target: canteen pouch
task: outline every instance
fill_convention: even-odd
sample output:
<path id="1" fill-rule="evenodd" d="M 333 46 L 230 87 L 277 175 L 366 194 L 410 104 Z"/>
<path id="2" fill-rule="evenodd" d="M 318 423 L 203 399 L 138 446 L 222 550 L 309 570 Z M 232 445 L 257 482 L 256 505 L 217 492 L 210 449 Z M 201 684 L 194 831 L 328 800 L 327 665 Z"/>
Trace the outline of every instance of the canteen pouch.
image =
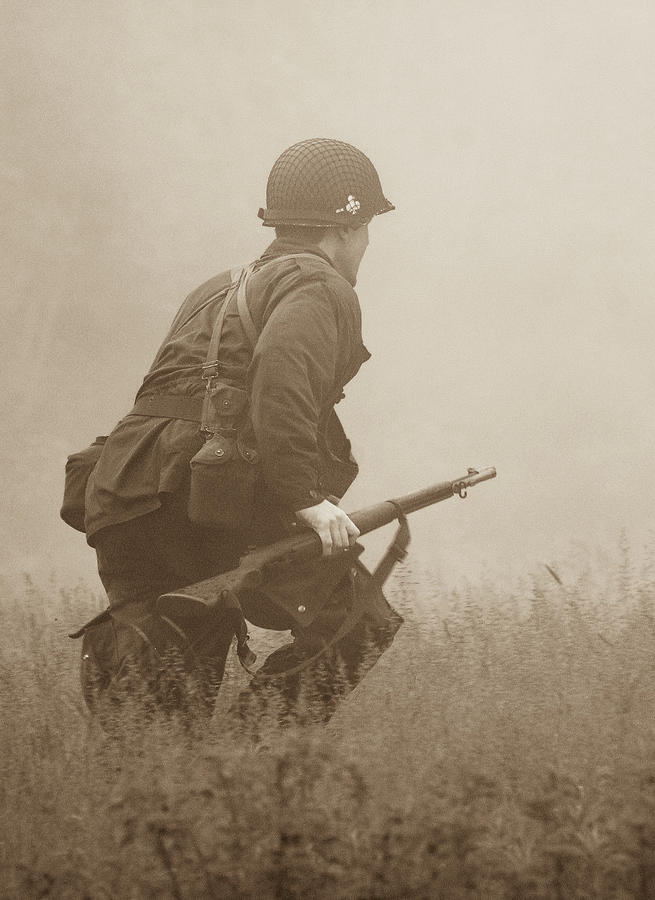
<path id="1" fill-rule="evenodd" d="M 236 436 L 218 433 L 211 436 L 191 460 L 191 480 L 188 507 L 188 516 L 194 523 L 208 527 L 231 530 L 245 530 L 250 526 L 253 513 L 256 484 L 258 476 L 257 465 L 257 452 L 242 445 Z"/>
<path id="2" fill-rule="evenodd" d="M 76 530 L 85 533 L 85 497 L 88 480 L 99 459 L 106 441 L 107 436 L 98 436 L 92 444 L 83 450 L 68 456 L 65 469 L 64 494 L 60 515 L 64 522 Z"/>

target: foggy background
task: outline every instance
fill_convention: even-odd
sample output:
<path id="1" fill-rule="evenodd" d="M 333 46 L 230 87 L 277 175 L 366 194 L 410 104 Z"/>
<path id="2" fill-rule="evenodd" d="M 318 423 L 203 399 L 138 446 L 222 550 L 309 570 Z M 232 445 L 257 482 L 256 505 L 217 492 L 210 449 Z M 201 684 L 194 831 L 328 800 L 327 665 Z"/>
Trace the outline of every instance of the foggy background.
<path id="1" fill-rule="evenodd" d="M 649 537 L 652 501 L 654 274 L 655 7 L 647 2 L 378 1 L 132 0 L 2 2 L 2 113 L 5 226 L 3 335 L 2 548 L 4 573 L 26 571 L 94 582 L 94 553 L 58 517 L 66 456 L 107 432 L 127 410 L 177 307 L 188 292 L 215 273 L 258 256 L 273 235 L 256 219 L 271 164 L 285 147 L 307 137 L 333 137 L 353 143 L 370 156 L 397 211 L 374 220 L 358 286 L 370 359 L 338 407 L 360 463 L 362 474 L 343 504 L 351 509 L 465 473 L 467 465 L 496 465 L 499 477 L 459 499 L 413 516 L 413 560 L 455 578 L 488 565 L 529 568 L 583 542 L 612 547 L 624 527 L 637 547 Z"/>

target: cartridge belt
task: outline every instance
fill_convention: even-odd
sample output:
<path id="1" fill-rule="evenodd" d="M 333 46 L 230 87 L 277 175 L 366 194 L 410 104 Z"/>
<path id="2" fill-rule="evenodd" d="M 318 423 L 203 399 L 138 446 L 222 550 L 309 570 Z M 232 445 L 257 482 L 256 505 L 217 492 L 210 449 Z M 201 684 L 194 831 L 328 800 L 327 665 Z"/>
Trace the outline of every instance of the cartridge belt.
<path id="1" fill-rule="evenodd" d="M 159 394 L 139 398 L 128 415 L 136 415 L 176 419 L 200 423 L 202 416 L 203 397 L 189 397 L 178 395 Z"/>

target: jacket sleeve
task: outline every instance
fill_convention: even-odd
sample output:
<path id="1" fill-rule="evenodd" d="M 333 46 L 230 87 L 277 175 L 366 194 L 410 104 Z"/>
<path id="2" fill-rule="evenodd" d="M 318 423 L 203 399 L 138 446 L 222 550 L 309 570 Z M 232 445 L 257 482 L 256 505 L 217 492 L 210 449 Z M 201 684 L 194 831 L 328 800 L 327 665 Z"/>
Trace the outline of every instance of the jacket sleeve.
<path id="1" fill-rule="evenodd" d="M 319 281 L 308 281 L 294 287 L 277 304 L 262 329 L 249 371 L 250 415 L 260 455 L 263 476 L 282 504 L 293 511 L 316 504 L 324 498 L 319 481 L 319 461 L 318 434 L 321 411 L 333 396 L 338 347 L 338 328 L 335 310 L 326 285 Z"/>

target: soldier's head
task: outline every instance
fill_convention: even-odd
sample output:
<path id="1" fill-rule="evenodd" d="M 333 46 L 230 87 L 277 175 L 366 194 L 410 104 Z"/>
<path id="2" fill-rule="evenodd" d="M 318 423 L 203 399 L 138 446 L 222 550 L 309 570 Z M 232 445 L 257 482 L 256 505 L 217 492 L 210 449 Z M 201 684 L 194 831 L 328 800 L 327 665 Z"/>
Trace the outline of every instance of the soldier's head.
<path id="1" fill-rule="evenodd" d="M 336 140 L 319 138 L 300 142 L 285 150 L 276 161 L 269 175 L 266 194 L 267 207 L 258 211 L 264 225 L 275 227 L 277 235 L 319 245 L 333 261 L 338 270 L 354 285 L 361 260 L 368 245 L 368 224 L 372 218 L 395 208 L 384 196 L 378 174 L 368 157 L 352 145 Z"/>

